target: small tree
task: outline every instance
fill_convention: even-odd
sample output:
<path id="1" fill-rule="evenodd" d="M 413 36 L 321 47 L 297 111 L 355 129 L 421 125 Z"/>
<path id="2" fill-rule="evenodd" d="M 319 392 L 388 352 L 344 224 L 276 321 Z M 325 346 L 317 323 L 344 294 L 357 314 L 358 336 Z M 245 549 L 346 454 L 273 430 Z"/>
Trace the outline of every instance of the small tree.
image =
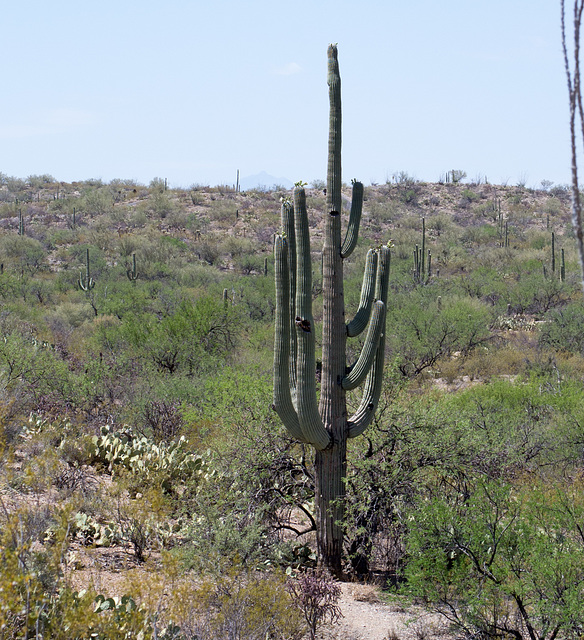
<path id="1" fill-rule="evenodd" d="M 584 623 L 584 541 L 581 523 L 583 515 L 582 485 L 580 481 L 560 483 L 550 490 L 549 481 L 530 477 L 524 485 L 514 486 L 501 480 L 489 481 L 482 477 L 466 482 L 466 495 L 446 490 L 438 497 L 422 499 L 412 513 L 409 535 L 409 561 L 406 568 L 407 590 L 465 632 L 466 637 L 554 640 L 558 638 L 579 637 Z"/>

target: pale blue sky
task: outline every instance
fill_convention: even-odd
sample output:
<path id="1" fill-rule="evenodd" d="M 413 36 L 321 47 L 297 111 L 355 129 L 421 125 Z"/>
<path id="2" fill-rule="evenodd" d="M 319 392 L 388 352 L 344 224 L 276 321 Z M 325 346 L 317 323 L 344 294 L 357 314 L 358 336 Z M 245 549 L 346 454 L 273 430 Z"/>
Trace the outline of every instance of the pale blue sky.
<path id="1" fill-rule="evenodd" d="M 147 183 L 154 177 L 166 177 L 171 185 L 234 183 L 237 168 L 243 177 L 264 170 L 274 176 L 307 181 L 325 177 L 328 116 L 326 53 L 328 42 L 338 42 L 343 98 L 343 178 L 383 182 L 395 172 L 405 171 L 421 180 L 435 181 L 448 169 L 464 169 L 470 178 L 486 176 L 491 183 L 526 181 L 535 187 L 544 179 L 566 184 L 570 178 L 567 93 L 561 52 L 559 0 L 385 0 L 342 1 L 214 0 L 116 1 L 17 0 L 3 6 L 1 46 L 3 97 L 0 107 L 0 172 L 20 177 L 48 172 L 60 180 L 131 178 Z"/>

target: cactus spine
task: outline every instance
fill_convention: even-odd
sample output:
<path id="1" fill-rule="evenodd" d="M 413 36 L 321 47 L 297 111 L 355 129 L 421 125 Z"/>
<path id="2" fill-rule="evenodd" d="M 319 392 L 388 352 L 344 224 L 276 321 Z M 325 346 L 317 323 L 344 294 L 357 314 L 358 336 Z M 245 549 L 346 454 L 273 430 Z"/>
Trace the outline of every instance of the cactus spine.
<path id="1" fill-rule="evenodd" d="M 78 282 L 80 289 L 87 292 L 95 287 L 95 282 L 90 274 L 89 250 L 87 247 L 86 252 L 86 273 L 84 277 L 80 271 L 80 276 Z"/>
<path id="2" fill-rule="evenodd" d="M 327 182 L 327 209 L 322 260 L 323 286 L 322 362 L 320 402 L 316 390 L 315 332 L 312 311 L 312 263 L 305 193 L 302 183 L 294 188 L 293 201 L 285 200 L 281 208 L 283 232 L 275 238 L 276 316 L 274 369 L 274 408 L 292 436 L 315 447 L 315 499 L 319 563 L 339 576 L 341 569 L 343 533 L 342 528 L 347 439 L 362 434 L 373 419 L 381 392 L 385 346 L 384 338 L 390 253 L 386 246 L 368 252 L 359 308 L 354 319 L 346 324 L 343 293 L 343 260 L 350 256 L 357 243 L 363 200 L 363 184 L 353 181 L 352 205 L 345 239 L 341 238 L 341 94 L 336 45 L 330 45 L 328 51 L 328 77 L 330 109 Z M 359 335 L 367 328 L 362 354 L 352 366 L 346 366 L 346 338 Z M 364 383 L 363 397 L 354 416 L 347 416 L 346 392 Z"/>

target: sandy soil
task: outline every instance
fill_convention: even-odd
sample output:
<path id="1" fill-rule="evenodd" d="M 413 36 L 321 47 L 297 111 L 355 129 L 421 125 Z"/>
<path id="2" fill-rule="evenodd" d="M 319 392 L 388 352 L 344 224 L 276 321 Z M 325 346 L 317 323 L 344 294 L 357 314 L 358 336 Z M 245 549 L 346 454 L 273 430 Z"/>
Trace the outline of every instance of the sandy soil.
<path id="1" fill-rule="evenodd" d="M 382 601 L 377 588 L 367 585 L 344 583 L 342 587 L 341 609 L 344 616 L 340 623 L 329 628 L 323 632 L 323 637 L 333 640 L 421 640 L 439 638 L 446 640 L 454 637 L 448 631 L 443 619 L 439 616 L 415 607 L 406 608 L 398 602 L 388 604 Z"/>

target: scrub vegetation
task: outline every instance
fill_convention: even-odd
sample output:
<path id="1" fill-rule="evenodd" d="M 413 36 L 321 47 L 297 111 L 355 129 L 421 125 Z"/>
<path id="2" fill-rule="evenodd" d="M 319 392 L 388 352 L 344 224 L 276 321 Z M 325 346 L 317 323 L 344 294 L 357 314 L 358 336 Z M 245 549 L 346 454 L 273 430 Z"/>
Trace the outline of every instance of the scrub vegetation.
<path id="1" fill-rule="evenodd" d="M 0 176 L 0 638 L 314 638 L 319 625 L 338 619 L 338 585 L 316 567 L 314 448 L 291 437 L 272 408 L 275 307 L 273 238 L 280 232 L 281 199 L 292 195 L 282 189 L 237 192 L 232 186 L 170 189 L 158 178 L 147 186 L 128 180 L 62 183 L 47 175 L 22 179 Z M 344 269 L 344 298 L 349 318 L 358 310 L 368 249 L 391 246 L 385 341 L 385 372 L 376 416 L 362 437 L 348 440 L 341 569 L 347 579 L 379 582 L 391 599 L 410 600 L 442 614 L 453 626 L 453 638 L 580 638 L 584 624 L 584 551 L 583 514 L 584 376 L 583 303 L 575 239 L 570 229 L 570 189 L 545 183 L 539 190 L 457 178 L 465 172 L 451 169 L 442 183 L 422 183 L 401 171 L 381 185 L 365 186 L 359 241 Z M 313 259 L 322 249 L 327 207 L 321 184 L 305 190 Z M 322 278 L 320 261 L 312 259 L 311 296 L 315 311 L 316 394 L 320 394 Z M 347 361 L 357 359 L 364 337 L 347 341 Z M 350 414 L 359 407 L 359 392 L 346 391 Z M 350 201 L 351 186 L 342 185 L 343 201 Z"/>

